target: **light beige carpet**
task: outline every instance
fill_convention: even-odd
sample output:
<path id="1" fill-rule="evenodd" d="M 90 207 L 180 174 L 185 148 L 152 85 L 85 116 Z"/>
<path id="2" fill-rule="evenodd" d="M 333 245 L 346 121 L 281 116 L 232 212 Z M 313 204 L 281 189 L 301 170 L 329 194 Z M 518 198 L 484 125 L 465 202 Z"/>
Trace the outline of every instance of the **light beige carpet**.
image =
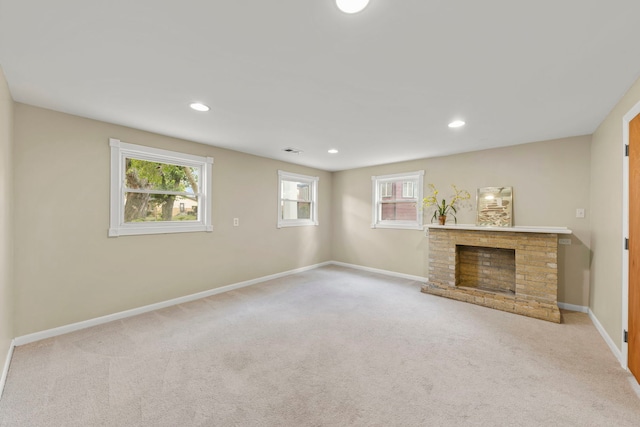
<path id="1" fill-rule="evenodd" d="M 16 348 L 0 410 L 1 426 L 465 426 L 640 426 L 640 401 L 624 372 L 586 315 L 564 311 L 564 323 L 559 325 L 420 293 L 420 283 L 331 266 Z"/>

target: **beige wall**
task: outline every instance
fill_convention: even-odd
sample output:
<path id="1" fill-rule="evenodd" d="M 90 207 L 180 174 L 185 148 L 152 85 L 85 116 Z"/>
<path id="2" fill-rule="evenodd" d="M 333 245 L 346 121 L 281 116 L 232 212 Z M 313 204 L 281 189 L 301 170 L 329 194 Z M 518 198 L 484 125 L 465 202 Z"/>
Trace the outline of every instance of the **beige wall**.
<path id="1" fill-rule="evenodd" d="M 15 335 L 19 336 L 210 289 L 330 260 L 330 223 L 332 175 L 326 172 L 127 128 L 16 103 L 15 108 L 15 177 L 15 228 Z M 213 157 L 213 232 L 107 238 L 109 222 L 109 141 L 110 137 L 131 143 Z M 319 177 L 319 226 L 277 229 L 277 169 Z M 232 227 L 233 217 L 240 218 L 240 227 Z"/>
<path id="2" fill-rule="evenodd" d="M 0 374 L 5 364 L 5 360 L 11 341 L 14 336 L 13 324 L 12 289 L 12 196 L 12 154 L 13 136 L 12 132 L 13 126 L 13 102 L 2 70 L 0 67 Z"/>
<path id="3" fill-rule="evenodd" d="M 494 186 L 512 186 L 514 193 L 514 225 L 547 226 L 566 226 L 573 230 L 572 246 L 559 246 L 559 301 L 587 307 L 589 300 L 589 283 L 590 217 L 588 209 L 586 218 L 580 219 L 575 217 L 576 208 L 589 208 L 590 156 L 590 135 L 435 158 L 431 158 L 339 172 L 334 174 L 333 233 L 332 250 L 333 258 L 338 261 L 424 277 L 428 277 L 428 243 L 423 232 L 414 230 L 371 229 L 371 176 L 425 170 L 425 184 L 434 183 L 442 194 L 449 194 L 451 183 L 470 191 L 474 201 L 477 187 Z M 475 206 L 469 206 L 458 214 L 458 223 L 475 223 Z M 426 215 L 427 222 L 431 215 Z"/>
<path id="4" fill-rule="evenodd" d="M 592 136 L 591 196 L 592 226 L 592 247 L 593 255 L 591 277 L 591 309 L 617 346 L 621 349 L 622 341 L 622 216 L 623 169 L 622 122 L 624 115 L 640 101 L 640 79 L 634 84 L 601 124 Z"/>

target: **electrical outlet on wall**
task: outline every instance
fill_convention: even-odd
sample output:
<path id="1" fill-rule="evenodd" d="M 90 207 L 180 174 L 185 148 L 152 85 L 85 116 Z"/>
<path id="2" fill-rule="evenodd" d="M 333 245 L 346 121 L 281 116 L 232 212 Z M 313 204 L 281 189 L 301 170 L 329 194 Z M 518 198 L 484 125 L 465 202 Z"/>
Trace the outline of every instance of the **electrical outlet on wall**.
<path id="1" fill-rule="evenodd" d="M 576 218 L 585 218 L 585 209 L 583 208 L 580 208 L 576 209 Z"/>
<path id="2" fill-rule="evenodd" d="M 233 226 L 235 227 L 239 226 L 239 218 L 233 218 Z"/>

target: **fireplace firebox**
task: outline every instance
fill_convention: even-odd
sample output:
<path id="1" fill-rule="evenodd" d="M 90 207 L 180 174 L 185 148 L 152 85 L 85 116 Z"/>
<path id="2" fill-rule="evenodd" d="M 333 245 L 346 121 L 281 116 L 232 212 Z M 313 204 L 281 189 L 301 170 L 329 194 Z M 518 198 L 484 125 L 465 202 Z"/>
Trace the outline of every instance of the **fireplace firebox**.
<path id="1" fill-rule="evenodd" d="M 460 287 L 473 288 L 490 292 L 503 293 L 507 295 L 515 295 L 515 249 L 510 249 L 494 248 L 478 246 L 456 245 L 456 286 Z"/>

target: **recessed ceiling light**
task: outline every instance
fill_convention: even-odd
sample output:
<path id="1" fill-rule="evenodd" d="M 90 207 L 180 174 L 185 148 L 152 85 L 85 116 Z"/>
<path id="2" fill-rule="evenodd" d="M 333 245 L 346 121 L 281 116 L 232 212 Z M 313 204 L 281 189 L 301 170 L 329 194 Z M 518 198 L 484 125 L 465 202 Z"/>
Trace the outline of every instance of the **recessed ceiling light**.
<path id="1" fill-rule="evenodd" d="M 333 154 L 337 154 L 339 151 L 336 149 L 330 149 L 329 148 L 328 153 Z"/>
<path id="2" fill-rule="evenodd" d="M 202 112 L 205 112 L 210 110 L 210 107 L 204 104 L 197 102 L 195 102 L 190 104 L 190 107 L 194 110 Z"/>
<path id="3" fill-rule="evenodd" d="M 461 120 L 455 120 L 448 124 L 448 127 L 452 128 L 456 128 L 461 127 L 465 125 L 465 122 Z"/>
<path id="4" fill-rule="evenodd" d="M 370 0 L 336 0 L 336 4 L 339 9 L 345 13 L 351 14 L 359 12 L 365 8 L 368 4 Z"/>

